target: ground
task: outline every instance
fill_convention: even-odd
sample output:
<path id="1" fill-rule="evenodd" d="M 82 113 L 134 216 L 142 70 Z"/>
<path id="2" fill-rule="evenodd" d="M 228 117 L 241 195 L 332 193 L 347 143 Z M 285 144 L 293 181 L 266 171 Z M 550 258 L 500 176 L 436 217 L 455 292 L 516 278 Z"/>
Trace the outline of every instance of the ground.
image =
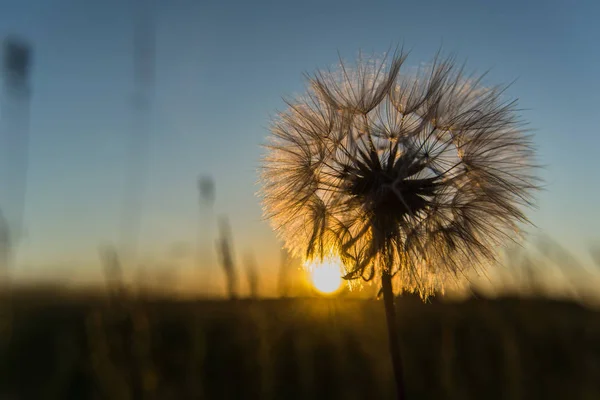
<path id="1" fill-rule="evenodd" d="M 0 399 L 31 399 L 333 399 L 389 399 L 393 392 L 382 301 L 316 298 L 248 301 L 183 301 L 151 299 L 112 303 L 101 297 L 68 295 L 40 291 L 13 295 L 12 308 L 4 301 L 0 381 Z M 408 399 L 600 399 L 600 313 L 570 303 L 537 299 L 470 300 L 458 303 L 435 301 L 425 304 L 413 298 L 399 298 L 398 316 Z"/>

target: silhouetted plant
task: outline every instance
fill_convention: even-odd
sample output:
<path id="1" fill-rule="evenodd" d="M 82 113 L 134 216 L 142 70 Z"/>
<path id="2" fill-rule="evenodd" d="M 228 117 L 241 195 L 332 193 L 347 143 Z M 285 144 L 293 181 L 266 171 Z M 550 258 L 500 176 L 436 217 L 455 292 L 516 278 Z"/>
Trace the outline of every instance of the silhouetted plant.
<path id="1" fill-rule="evenodd" d="M 11 231 L 9 224 L 5 217 L 3 212 L 0 209 L 0 270 L 2 282 L 1 283 L 2 285 L 6 284 L 8 279 L 9 279 L 10 269 L 12 262 L 13 251 L 13 247 Z"/>
<path id="2" fill-rule="evenodd" d="M 290 285 L 289 281 L 290 275 L 290 256 L 288 251 L 283 247 L 280 252 L 280 262 L 278 280 L 278 288 L 279 296 L 283 298 L 287 297 L 289 294 Z"/>
<path id="3" fill-rule="evenodd" d="M 248 251 L 245 256 L 245 265 L 246 275 L 248 282 L 249 294 L 250 298 L 254 299 L 258 299 L 258 284 L 259 286 L 258 277 L 258 270 L 255 257 L 253 252 Z"/>
<path id="4" fill-rule="evenodd" d="M 406 55 L 401 51 L 381 60 L 360 58 L 353 69 L 342 62 L 337 70 L 320 71 L 307 77 L 309 85 L 305 94 L 294 100 L 286 100 L 288 108 L 273 121 L 268 151 L 263 161 L 261 194 L 266 214 L 290 251 L 306 259 L 322 259 L 332 253 L 340 256 L 346 268 L 346 279 L 381 279 L 387 318 L 391 353 L 397 384 L 398 398 L 404 398 L 392 284 L 399 290 L 417 292 L 424 298 L 443 289 L 450 279 L 458 279 L 466 270 L 482 268 L 496 259 L 496 248 L 515 237 L 521 223 L 529 222 L 522 208 L 532 205 L 531 191 L 536 188 L 532 143 L 516 114 L 516 101 L 503 102 L 503 87 L 485 88 L 480 77 L 465 76 L 463 68 L 456 68 L 454 58 L 441 59 L 437 55 L 432 64 L 416 74 L 400 75 L 400 69 Z"/>
<path id="5" fill-rule="evenodd" d="M 209 176 L 205 175 L 198 178 L 198 188 L 200 196 L 200 203 L 210 207 L 214 204 L 215 198 L 215 184 L 214 180 Z"/>
<path id="6" fill-rule="evenodd" d="M 224 216 L 219 217 L 219 238 L 217 242 L 218 251 L 220 256 L 220 260 L 226 276 L 227 288 L 228 294 L 230 299 L 234 299 L 237 298 L 237 276 L 234 263 L 232 245 L 231 231 L 228 219 Z"/>
<path id="7" fill-rule="evenodd" d="M 5 218 L 3 213 L 0 209 L 0 348 L 6 346 L 10 346 L 10 342 L 12 334 L 13 307 L 12 302 L 11 270 L 13 255 L 13 244 L 11 232 L 8 222 Z"/>
<path id="8" fill-rule="evenodd" d="M 99 249 L 101 261 L 103 265 L 107 290 L 112 301 L 119 301 L 124 289 L 122 265 L 117 250 L 111 245 L 105 245 Z"/>
<path id="9" fill-rule="evenodd" d="M 196 247 L 196 261 L 199 271 L 204 272 L 204 284 L 210 288 L 210 277 L 213 264 L 213 253 L 214 249 L 212 248 L 214 215 L 213 208 L 216 196 L 216 187 L 214 179 L 208 175 L 201 175 L 197 181 L 197 187 L 199 195 L 199 214 L 197 230 Z"/>

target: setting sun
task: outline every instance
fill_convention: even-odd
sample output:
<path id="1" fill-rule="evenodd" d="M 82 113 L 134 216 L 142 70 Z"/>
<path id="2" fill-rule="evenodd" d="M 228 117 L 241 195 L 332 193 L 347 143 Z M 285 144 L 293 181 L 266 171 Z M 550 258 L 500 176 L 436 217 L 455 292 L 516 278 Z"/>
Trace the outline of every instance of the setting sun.
<path id="1" fill-rule="evenodd" d="M 342 281 L 339 261 L 331 260 L 327 260 L 322 263 L 310 265 L 310 276 L 312 284 L 317 291 L 326 294 L 330 294 L 339 290 L 342 285 Z"/>

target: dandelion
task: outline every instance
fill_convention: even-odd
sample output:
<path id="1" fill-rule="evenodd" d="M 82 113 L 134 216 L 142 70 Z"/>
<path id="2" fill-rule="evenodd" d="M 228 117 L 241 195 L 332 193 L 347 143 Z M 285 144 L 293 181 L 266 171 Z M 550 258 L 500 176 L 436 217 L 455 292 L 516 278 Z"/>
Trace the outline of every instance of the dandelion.
<path id="1" fill-rule="evenodd" d="M 524 209 L 532 205 L 532 193 L 536 186 L 533 144 L 517 114 L 516 101 L 503 101 L 503 87 L 483 87 L 481 77 L 467 76 L 451 57 L 443 59 L 438 55 L 430 65 L 414 74 L 399 74 L 407 55 L 399 51 L 380 60 L 360 57 L 352 68 L 342 61 L 338 69 L 307 75 L 308 86 L 304 95 L 286 102 L 289 108 L 273 120 L 261 172 L 264 213 L 291 252 L 308 260 L 320 259 L 332 253 L 340 257 L 346 269 L 344 279 L 381 280 L 388 323 L 392 359 L 398 383 L 398 397 L 402 398 L 401 372 L 393 299 L 393 284 L 397 291 L 418 292 L 423 298 L 444 290 L 445 285 L 458 280 L 470 270 L 478 271 L 495 261 L 497 248 L 516 238 L 520 224 L 528 222 Z"/>

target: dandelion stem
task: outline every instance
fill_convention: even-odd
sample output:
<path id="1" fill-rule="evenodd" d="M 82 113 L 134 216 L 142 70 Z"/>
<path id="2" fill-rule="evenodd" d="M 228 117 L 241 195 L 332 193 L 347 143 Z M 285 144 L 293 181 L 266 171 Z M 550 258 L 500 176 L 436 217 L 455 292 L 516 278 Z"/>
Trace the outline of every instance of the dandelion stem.
<path id="1" fill-rule="evenodd" d="M 393 369 L 396 388 L 397 400 L 406 400 L 405 396 L 403 376 L 403 370 L 399 342 L 395 305 L 394 304 L 394 295 L 391 281 L 392 277 L 389 271 L 384 271 L 382 275 L 382 288 L 384 300 L 389 341 L 389 348 Z"/>

